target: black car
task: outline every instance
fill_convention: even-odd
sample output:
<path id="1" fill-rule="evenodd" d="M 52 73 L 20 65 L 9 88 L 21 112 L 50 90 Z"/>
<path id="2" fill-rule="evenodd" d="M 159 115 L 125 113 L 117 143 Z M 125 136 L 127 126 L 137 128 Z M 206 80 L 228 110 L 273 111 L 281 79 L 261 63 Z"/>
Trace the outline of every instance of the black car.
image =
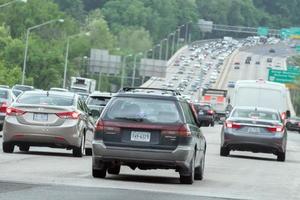
<path id="1" fill-rule="evenodd" d="M 293 131 L 297 131 L 300 132 L 300 118 L 296 116 L 292 117 L 288 119 L 287 118 L 286 125 L 287 130 Z"/>
<path id="2" fill-rule="evenodd" d="M 119 175 L 121 165 L 125 165 L 134 170 L 137 168 L 142 170 L 157 169 L 172 169 L 179 173 L 180 177 L 180 182 L 186 184 L 192 184 L 194 180 L 203 180 L 206 145 L 205 139 L 199 127 L 193 107 L 177 92 L 173 90 L 166 90 L 154 88 L 124 88 L 112 98 L 104 109 L 97 123 L 93 143 L 93 154 L 92 173 L 93 177 L 102 178 L 106 178 L 106 173 Z"/>
<path id="3" fill-rule="evenodd" d="M 98 92 L 98 91 L 88 95 L 90 96 L 86 99 L 86 103 L 90 111 L 94 112 L 96 116 L 94 117 L 99 117 L 102 111 L 111 98 L 112 98 L 113 94 L 114 93 L 102 92 Z M 95 112 L 96 111 L 98 112 Z"/>
<path id="4" fill-rule="evenodd" d="M 274 50 L 273 48 L 269 50 L 269 53 L 275 53 L 275 48 Z"/>
<path id="5" fill-rule="evenodd" d="M 198 120 L 201 126 L 214 126 L 215 117 L 215 113 L 216 114 L 214 110 L 210 104 L 202 103 L 198 103 L 200 104 L 194 104 L 194 106 L 196 110 L 198 116 Z"/>

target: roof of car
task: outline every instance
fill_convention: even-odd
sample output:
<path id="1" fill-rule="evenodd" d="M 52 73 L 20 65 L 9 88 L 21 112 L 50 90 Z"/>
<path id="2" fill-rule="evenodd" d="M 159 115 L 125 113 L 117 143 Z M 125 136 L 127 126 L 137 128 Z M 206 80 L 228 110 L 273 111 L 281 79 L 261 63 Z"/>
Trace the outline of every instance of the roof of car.
<path id="1" fill-rule="evenodd" d="M 274 112 L 278 112 L 278 110 L 270 108 L 261 107 L 249 106 L 235 106 L 234 109 L 242 109 L 255 110 L 255 109 L 259 111 L 265 111 Z"/>
<path id="2" fill-rule="evenodd" d="M 57 95 L 69 97 L 73 97 L 77 94 L 71 92 L 67 92 L 53 91 L 46 91 L 32 90 L 33 91 L 29 91 L 23 92 L 28 95 L 29 94 L 43 94 L 47 95 L 47 93 L 50 95 Z"/>
<path id="3" fill-rule="evenodd" d="M 111 97 L 117 93 L 104 92 L 96 91 L 91 94 L 89 95 L 92 97 Z"/>
<path id="4" fill-rule="evenodd" d="M 118 97 L 122 96 L 123 97 L 130 97 L 153 98 L 161 99 L 176 100 L 187 100 L 182 96 L 181 96 L 179 92 L 175 90 L 162 89 L 158 88 L 124 88 L 124 89 L 119 91 L 115 96 Z"/>

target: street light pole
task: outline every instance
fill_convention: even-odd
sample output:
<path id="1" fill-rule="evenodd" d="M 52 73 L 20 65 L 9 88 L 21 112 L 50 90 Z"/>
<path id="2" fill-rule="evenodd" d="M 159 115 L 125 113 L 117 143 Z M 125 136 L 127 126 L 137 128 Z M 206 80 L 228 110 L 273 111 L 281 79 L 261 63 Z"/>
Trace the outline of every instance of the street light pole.
<path id="1" fill-rule="evenodd" d="M 22 2 L 26 3 L 28 1 L 26 0 L 14 0 L 9 2 L 8 2 L 1 5 L 0 4 L 0 8 L 2 8 L 17 2 Z"/>
<path id="2" fill-rule="evenodd" d="M 64 89 L 66 86 L 66 78 L 67 74 L 68 62 L 69 51 L 70 41 L 71 39 L 81 34 L 82 33 L 77 33 L 79 34 L 75 34 L 67 37 L 67 41 L 66 52 L 65 57 L 64 72 L 63 87 Z M 89 36 L 89 32 L 88 32 L 86 33 L 84 34 L 88 36 Z"/>
<path id="3" fill-rule="evenodd" d="M 137 65 L 136 64 L 138 55 L 139 56 L 144 54 L 141 52 L 137 54 L 134 56 L 134 62 L 133 73 L 132 78 L 131 87 L 134 87 L 135 80 L 136 74 L 136 69 Z"/>
<path id="4" fill-rule="evenodd" d="M 172 45 L 171 49 L 172 47 L 171 51 L 171 55 L 175 54 L 174 53 L 175 43 L 175 39 L 177 30 L 176 30 L 173 35 Z"/>
<path id="5" fill-rule="evenodd" d="M 57 21 L 62 23 L 63 22 L 65 21 L 62 19 L 54 19 L 56 20 L 51 20 L 35 26 L 28 28 L 26 33 L 26 37 L 25 48 L 23 64 L 22 79 L 22 83 L 23 85 L 25 80 L 26 64 L 28 51 L 28 47 L 30 31 L 34 29 L 38 28 L 42 26 L 44 26 L 51 23 L 57 22 Z"/>
<path id="6" fill-rule="evenodd" d="M 122 67 L 121 82 L 121 90 L 124 86 L 124 80 L 125 72 L 126 64 L 126 60 L 127 58 L 132 56 L 132 54 L 130 54 L 125 56 L 124 55 Z"/>
<path id="7" fill-rule="evenodd" d="M 192 22 L 187 22 L 186 24 L 185 37 L 185 43 L 188 44 L 188 36 L 189 28 L 189 24 Z"/>
<path id="8" fill-rule="evenodd" d="M 68 37 L 67 40 L 66 52 L 65 57 L 64 73 L 63 86 L 64 89 L 66 86 L 66 79 L 67 71 L 68 59 L 69 49 L 70 37 Z"/>
<path id="9" fill-rule="evenodd" d="M 161 44 L 157 44 L 153 49 L 152 54 L 152 59 L 155 59 L 155 54 L 157 47 L 161 46 L 159 45 Z"/>
<path id="10" fill-rule="evenodd" d="M 174 37 L 174 33 L 170 33 L 167 37 L 166 47 L 166 51 L 165 60 L 168 60 L 169 54 L 169 37 L 172 36 Z"/>
<path id="11" fill-rule="evenodd" d="M 166 38 L 160 41 L 160 47 L 159 56 L 159 60 L 161 60 L 162 56 L 162 54 L 163 42 L 167 40 Z"/>

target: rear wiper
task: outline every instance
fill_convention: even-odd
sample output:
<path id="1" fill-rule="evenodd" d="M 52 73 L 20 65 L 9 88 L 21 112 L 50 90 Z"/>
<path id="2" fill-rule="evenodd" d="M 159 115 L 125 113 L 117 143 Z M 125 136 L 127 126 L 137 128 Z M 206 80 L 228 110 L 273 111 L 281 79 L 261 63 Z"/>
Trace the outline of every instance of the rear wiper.
<path id="1" fill-rule="evenodd" d="M 144 120 L 144 118 L 137 118 L 123 117 L 115 117 L 115 119 L 126 120 L 130 121 L 143 122 Z"/>

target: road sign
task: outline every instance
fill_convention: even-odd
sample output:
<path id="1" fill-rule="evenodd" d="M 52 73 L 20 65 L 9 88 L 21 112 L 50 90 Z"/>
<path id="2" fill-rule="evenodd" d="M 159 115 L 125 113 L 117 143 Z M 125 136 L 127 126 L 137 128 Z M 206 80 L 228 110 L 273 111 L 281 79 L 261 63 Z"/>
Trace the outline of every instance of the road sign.
<path id="1" fill-rule="evenodd" d="M 277 70 L 271 69 L 269 70 L 268 79 L 269 81 L 281 83 L 292 83 L 296 81 L 296 80 L 300 75 L 300 71 L 295 71 L 281 70 Z"/>
<path id="2" fill-rule="evenodd" d="M 287 71 L 300 71 L 300 67 L 299 66 L 295 66 L 289 65 L 287 67 Z"/>
<path id="3" fill-rule="evenodd" d="M 300 52 L 300 45 L 297 45 L 296 47 L 296 51 L 299 52 Z"/>
<path id="4" fill-rule="evenodd" d="M 265 27 L 258 27 L 257 32 L 258 35 L 261 36 L 268 36 L 269 30 L 269 28 Z"/>

